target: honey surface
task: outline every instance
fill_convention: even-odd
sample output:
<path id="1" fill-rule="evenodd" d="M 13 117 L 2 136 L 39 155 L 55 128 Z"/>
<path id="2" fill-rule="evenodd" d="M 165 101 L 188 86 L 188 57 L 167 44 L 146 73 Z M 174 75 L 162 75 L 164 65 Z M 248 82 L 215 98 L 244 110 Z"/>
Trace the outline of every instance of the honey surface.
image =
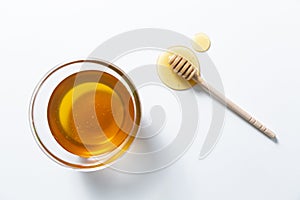
<path id="1" fill-rule="evenodd" d="M 112 151 L 121 145 L 129 135 L 134 123 L 134 108 L 131 96 L 125 86 L 113 76 L 105 72 L 93 71 L 83 71 L 72 75 L 63 80 L 52 93 L 48 106 L 48 121 L 51 132 L 58 143 L 66 150 L 79 156 L 86 157 L 103 154 Z"/>

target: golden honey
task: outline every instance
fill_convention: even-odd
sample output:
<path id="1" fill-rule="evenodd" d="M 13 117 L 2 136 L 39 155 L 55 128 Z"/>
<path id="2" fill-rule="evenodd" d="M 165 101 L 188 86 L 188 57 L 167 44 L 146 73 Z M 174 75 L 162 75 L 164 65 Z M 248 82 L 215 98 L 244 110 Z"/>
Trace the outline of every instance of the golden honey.
<path id="1" fill-rule="evenodd" d="M 194 50 L 198 51 L 199 52 L 204 52 L 208 51 L 211 45 L 211 42 L 209 38 L 206 34 L 202 33 L 198 33 L 194 35 L 193 42 L 193 46 Z"/>
<path id="2" fill-rule="evenodd" d="M 68 77 L 58 84 L 53 92 L 49 101 L 47 114 L 49 127 L 55 139 L 64 149 L 73 154 L 83 157 L 88 157 L 108 153 L 119 147 L 130 137 L 130 133 L 134 126 L 134 106 L 132 97 L 126 87 L 116 78 L 108 73 L 94 70 L 89 70 L 76 73 Z"/>
<path id="3" fill-rule="evenodd" d="M 176 90 L 184 90 L 190 88 L 194 85 L 195 85 L 195 82 L 191 80 L 189 81 L 186 80 L 174 73 L 172 68 L 171 68 L 169 63 L 169 59 L 174 53 L 182 56 L 188 60 L 200 71 L 199 63 L 197 57 L 193 52 L 193 51 L 186 47 L 182 46 L 176 46 L 168 48 L 168 51 L 163 52 L 159 57 L 157 61 L 157 72 L 161 81 L 169 87 Z"/>

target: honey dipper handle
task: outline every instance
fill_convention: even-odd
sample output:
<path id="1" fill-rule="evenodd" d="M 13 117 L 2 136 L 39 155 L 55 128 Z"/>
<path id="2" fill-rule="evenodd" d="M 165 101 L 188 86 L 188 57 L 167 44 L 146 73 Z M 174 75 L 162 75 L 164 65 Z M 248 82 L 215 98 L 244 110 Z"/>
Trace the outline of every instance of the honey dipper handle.
<path id="1" fill-rule="evenodd" d="M 205 91 L 213 96 L 213 97 L 226 106 L 232 111 L 238 115 L 261 132 L 267 136 L 272 139 L 275 139 L 276 137 L 275 133 L 271 131 L 271 130 L 267 128 L 260 122 L 253 117 L 244 110 L 230 100 L 228 99 L 221 93 L 217 90 L 211 86 L 203 79 L 199 76 L 197 75 L 192 79 L 194 80 L 199 84 L 200 84 Z"/>

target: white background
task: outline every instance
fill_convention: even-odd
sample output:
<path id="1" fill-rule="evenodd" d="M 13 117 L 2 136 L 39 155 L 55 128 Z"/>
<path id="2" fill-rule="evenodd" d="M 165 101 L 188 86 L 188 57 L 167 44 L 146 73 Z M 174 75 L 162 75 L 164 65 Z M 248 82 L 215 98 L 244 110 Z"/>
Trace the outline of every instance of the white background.
<path id="1" fill-rule="evenodd" d="M 0 148 L 1 155 L 0 176 L 0 199 L 114 199 L 204 199 L 208 200 L 225 199 L 274 199 L 300 200 L 300 128 L 299 124 L 300 104 L 299 54 L 300 50 L 300 1 L 251 1 L 247 2 L 237 1 L 128 1 L 38 1 L 29 0 L 25 1 L 0 1 L 0 51 L 1 61 L 0 84 L 1 97 L 0 102 L 1 131 Z M 33 89 L 39 80 L 49 69 L 67 59 L 86 56 L 97 46 L 110 37 L 129 30 L 149 27 L 169 29 L 190 36 L 198 32 L 206 32 L 212 40 L 212 46 L 208 53 L 221 75 L 227 96 L 232 99 L 264 122 L 278 134 L 279 144 L 274 144 L 230 112 L 226 112 L 226 117 L 222 136 L 213 152 L 205 160 L 198 160 L 201 141 L 197 139 L 187 153 L 180 160 L 170 167 L 159 172 L 141 175 L 131 175 L 117 172 L 109 169 L 92 173 L 81 173 L 65 169 L 50 160 L 40 151 L 31 134 L 28 121 L 28 112 L 29 102 Z M 211 100 L 202 95 L 202 102 Z"/>

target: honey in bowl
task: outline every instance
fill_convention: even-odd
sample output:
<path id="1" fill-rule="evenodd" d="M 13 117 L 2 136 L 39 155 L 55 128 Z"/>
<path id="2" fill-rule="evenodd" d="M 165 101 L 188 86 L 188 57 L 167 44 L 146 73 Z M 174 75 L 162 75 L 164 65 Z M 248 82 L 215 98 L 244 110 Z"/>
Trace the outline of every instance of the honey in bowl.
<path id="1" fill-rule="evenodd" d="M 128 145 L 121 146 L 127 139 L 134 140 L 130 134 L 134 126 L 134 106 L 132 97 L 126 87 L 116 78 L 112 75 L 104 72 L 93 70 L 78 72 L 66 78 L 60 82 L 53 92 L 49 101 L 47 113 L 48 122 L 51 132 L 55 139 L 64 149 L 73 154 L 83 157 L 88 157 L 100 155 L 111 152 L 117 148 L 128 148 Z"/>

